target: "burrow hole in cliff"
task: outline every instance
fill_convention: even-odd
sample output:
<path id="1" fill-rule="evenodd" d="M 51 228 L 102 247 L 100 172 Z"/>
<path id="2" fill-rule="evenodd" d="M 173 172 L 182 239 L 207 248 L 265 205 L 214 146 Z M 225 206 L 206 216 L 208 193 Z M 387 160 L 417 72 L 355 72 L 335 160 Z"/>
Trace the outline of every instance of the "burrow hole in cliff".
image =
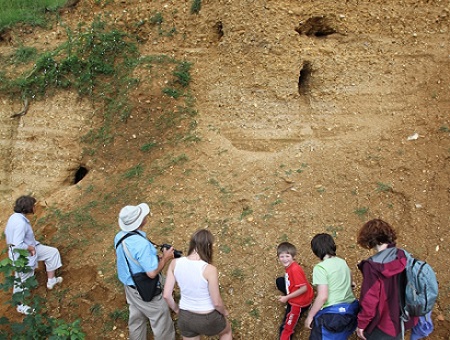
<path id="1" fill-rule="evenodd" d="M 337 31 L 335 27 L 335 23 L 333 19 L 325 16 L 315 16 L 317 17 L 312 17 L 308 19 L 304 22 L 300 22 L 298 26 L 295 29 L 296 32 L 302 35 L 317 37 L 319 38 L 328 36 L 329 35 L 337 33 Z"/>
<path id="2" fill-rule="evenodd" d="M 221 21 L 218 21 L 214 26 L 215 32 L 217 35 L 219 42 L 221 39 L 224 35 L 223 29 L 223 25 Z"/>
<path id="3" fill-rule="evenodd" d="M 312 73 L 312 68 L 310 62 L 305 62 L 300 70 L 298 81 L 298 91 L 300 95 L 304 95 L 308 93 L 309 92 L 311 75 Z"/>
<path id="4" fill-rule="evenodd" d="M 87 168 L 83 166 L 80 166 L 75 173 L 74 178 L 74 184 L 76 184 L 80 182 L 88 173 L 89 172 Z"/>

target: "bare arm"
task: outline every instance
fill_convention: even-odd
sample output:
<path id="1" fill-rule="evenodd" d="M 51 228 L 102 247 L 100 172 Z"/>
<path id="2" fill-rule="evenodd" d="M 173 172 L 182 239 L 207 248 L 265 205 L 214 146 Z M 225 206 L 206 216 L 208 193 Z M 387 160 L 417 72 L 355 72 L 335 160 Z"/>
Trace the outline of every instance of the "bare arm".
<path id="1" fill-rule="evenodd" d="M 149 277 L 153 279 L 154 278 L 162 271 L 165 266 L 170 260 L 174 258 L 174 250 L 172 246 L 170 249 L 163 249 L 163 254 L 162 258 L 158 261 L 158 266 L 155 270 L 147 272 L 146 273 Z"/>
<path id="2" fill-rule="evenodd" d="M 311 308 L 305 321 L 305 327 L 309 329 L 312 329 L 311 325 L 313 321 L 314 316 L 318 313 L 327 300 L 328 298 L 328 285 L 327 285 L 322 284 L 317 286 L 317 296 Z"/>
<path id="3" fill-rule="evenodd" d="M 283 303 L 287 303 L 289 300 L 298 296 L 305 293 L 307 290 L 307 285 L 305 284 L 295 291 L 287 295 L 283 296 L 279 296 L 279 301 Z"/>
<path id="4" fill-rule="evenodd" d="M 203 273 L 203 275 L 208 282 L 208 287 L 212 302 L 214 306 L 217 311 L 225 316 L 228 316 L 228 311 L 226 310 L 221 297 L 219 288 L 218 273 L 217 269 L 215 266 L 208 264 Z"/>
<path id="5" fill-rule="evenodd" d="M 173 294 L 175 283 L 174 271 L 176 263 L 176 260 L 170 263 L 167 273 L 164 289 L 163 296 L 165 300 L 169 306 L 174 312 L 178 314 L 179 310 L 179 308 L 178 304 L 174 301 Z"/>

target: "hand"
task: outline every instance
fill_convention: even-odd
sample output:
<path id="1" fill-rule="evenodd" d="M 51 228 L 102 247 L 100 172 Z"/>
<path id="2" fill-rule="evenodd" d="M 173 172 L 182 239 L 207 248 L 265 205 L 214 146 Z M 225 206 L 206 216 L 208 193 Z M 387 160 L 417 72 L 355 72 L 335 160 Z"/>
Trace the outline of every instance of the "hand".
<path id="1" fill-rule="evenodd" d="M 311 329 L 312 329 L 311 325 L 313 321 L 313 318 L 312 318 L 308 316 L 305 320 L 304 326 L 306 327 L 304 328 Z"/>
<path id="2" fill-rule="evenodd" d="M 287 303 L 288 300 L 290 300 L 286 297 L 288 296 L 279 296 L 278 299 L 279 302 L 283 303 Z"/>
<path id="3" fill-rule="evenodd" d="M 170 249 L 163 248 L 163 258 L 167 260 L 175 258 L 174 257 L 174 248 L 172 247 L 168 248 Z"/>
<path id="4" fill-rule="evenodd" d="M 27 249 L 31 256 L 35 256 L 36 252 L 35 247 L 30 245 L 27 247 Z"/>
<path id="5" fill-rule="evenodd" d="M 357 328 L 356 332 L 358 337 L 364 340 L 366 340 L 365 336 L 364 335 L 364 329 Z"/>

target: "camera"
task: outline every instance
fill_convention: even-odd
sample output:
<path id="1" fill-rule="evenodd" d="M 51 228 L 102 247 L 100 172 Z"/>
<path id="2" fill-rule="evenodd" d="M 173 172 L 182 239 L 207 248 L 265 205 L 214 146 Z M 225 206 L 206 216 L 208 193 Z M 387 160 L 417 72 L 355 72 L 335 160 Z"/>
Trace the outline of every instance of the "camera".
<path id="1" fill-rule="evenodd" d="M 182 251 L 181 251 L 174 249 L 174 258 L 178 258 L 182 257 Z M 160 247 L 161 251 L 163 251 L 163 249 L 169 249 L 173 246 L 169 244 L 162 244 Z"/>

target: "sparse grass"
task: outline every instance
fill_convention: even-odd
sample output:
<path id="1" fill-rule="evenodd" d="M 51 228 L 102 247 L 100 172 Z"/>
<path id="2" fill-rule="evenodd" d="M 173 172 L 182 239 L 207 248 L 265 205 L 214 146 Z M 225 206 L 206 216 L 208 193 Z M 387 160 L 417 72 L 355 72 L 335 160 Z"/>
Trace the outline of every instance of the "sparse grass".
<path id="1" fill-rule="evenodd" d="M 201 0 L 193 0 L 190 11 L 192 15 L 193 14 L 199 14 L 199 13 L 201 9 Z"/>
<path id="2" fill-rule="evenodd" d="M 173 73 L 175 77 L 175 82 L 185 88 L 189 85 L 191 80 L 190 69 L 192 64 L 188 62 L 184 61 L 177 65 Z"/>
<path id="3" fill-rule="evenodd" d="M 229 254 L 231 252 L 231 248 L 227 245 L 221 245 L 219 249 L 220 249 L 220 251 L 226 254 Z"/>
<path id="4" fill-rule="evenodd" d="M 104 147 L 114 140 L 118 121 L 126 122 L 134 110 L 132 102 L 128 97 L 130 91 L 139 85 L 140 80 L 133 77 L 134 71 L 137 67 L 147 68 L 159 73 L 152 76 L 161 78 L 166 77 L 164 82 L 169 85 L 161 91 L 173 99 L 184 97 L 184 104 L 179 106 L 174 110 L 167 110 L 158 118 L 157 125 L 160 130 L 165 130 L 178 126 L 181 121 L 188 118 L 192 120 L 186 126 L 190 131 L 196 127 L 196 122 L 192 118 L 198 113 L 193 109 L 195 101 L 188 88 L 191 80 L 190 69 L 192 64 L 187 61 L 179 61 L 165 55 L 140 56 L 137 45 L 138 37 L 115 29 L 98 17 L 88 26 L 82 23 L 74 31 L 66 27 L 67 40 L 55 48 L 42 53 L 31 47 L 22 46 L 15 51 L 10 60 L 15 63 L 32 63 L 29 69 L 17 77 L 0 72 L 0 93 L 15 98 L 36 100 L 53 95 L 59 90 L 75 90 L 80 96 L 89 98 L 96 106 L 94 115 L 102 115 L 103 124 L 91 130 L 82 138 L 82 142 L 94 147 L 83 147 L 85 155 L 93 156 L 100 146 Z M 157 13 L 151 19 L 156 25 L 164 22 L 162 15 Z M 156 145 L 146 144 L 141 151 L 148 151 Z M 185 141 L 184 135 L 176 138 L 180 141 Z M 188 141 L 199 139 L 191 135 Z M 166 134 L 166 142 L 170 139 Z M 160 67 L 155 69 L 155 64 Z"/>
<path id="5" fill-rule="evenodd" d="M 335 238 L 337 237 L 339 232 L 344 230 L 344 228 L 342 227 L 330 226 L 328 226 L 324 229 L 329 233 Z"/>
<path id="6" fill-rule="evenodd" d="M 11 57 L 11 62 L 14 64 L 24 64 L 36 59 L 36 58 L 38 54 L 37 49 L 34 47 L 30 47 L 22 46 L 15 50 Z"/>
<path id="7" fill-rule="evenodd" d="M 252 214 L 253 212 L 253 210 L 249 207 L 244 207 L 241 214 L 240 219 L 241 220 L 245 218 L 247 216 Z"/>
<path id="8" fill-rule="evenodd" d="M 29 24 L 33 26 L 45 26 L 48 20 L 48 12 L 54 12 L 65 4 L 68 0 L 32 0 L 34 1 L 26 0 L 0 0 L 0 32 L 18 23 L 22 23 Z"/>
<path id="9" fill-rule="evenodd" d="M 149 20 L 150 24 L 161 26 L 161 25 L 164 21 L 164 19 L 161 13 L 160 12 L 156 12 L 151 16 Z"/>
<path id="10" fill-rule="evenodd" d="M 141 146 L 140 150 L 144 152 L 148 152 L 155 148 L 159 146 L 160 145 L 156 142 L 151 142 L 147 143 Z"/>
<path id="11" fill-rule="evenodd" d="M 178 156 L 171 159 L 170 161 L 171 165 L 175 165 L 184 163 L 188 161 L 189 159 L 187 155 L 186 154 L 182 154 Z"/>
<path id="12" fill-rule="evenodd" d="M 256 319 L 259 319 L 260 317 L 260 312 L 258 308 L 253 308 L 249 313 L 250 315 Z"/>
<path id="13" fill-rule="evenodd" d="M 144 166 L 141 164 L 139 164 L 127 170 L 125 174 L 123 176 L 124 178 L 129 179 L 139 177 L 143 174 L 144 170 Z"/>
<path id="14" fill-rule="evenodd" d="M 117 320 L 121 320 L 125 322 L 127 322 L 129 317 L 129 312 L 128 307 L 126 307 L 122 309 L 117 309 L 110 313 L 109 316 L 112 320 L 116 321 Z"/>
<path id="15" fill-rule="evenodd" d="M 449 133 L 450 132 L 450 128 L 447 126 L 441 126 L 439 130 L 441 132 Z"/>
<path id="16" fill-rule="evenodd" d="M 392 186 L 389 184 L 384 183 L 380 182 L 377 182 L 377 186 L 376 191 L 379 192 L 392 192 Z"/>
<path id="17" fill-rule="evenodd" d="M 233 278 L 241 280 L 245 277 L 244 271 L 240 268 L 234 268 L 231 272 L 230 274 L 232 278 Z"/>
<path id="18" fill-rule="evenodd" d="M 281 235 L 278 239 L 279 243 L 286 242 L 288 242 L 289 238 L 288 240 L 288 235 L 284 233 L 284 234 Z"/>
<path id="19" fill-rule="evenodd" d="M 282 202 L 282 200 L 281 199 L 277 199 L 272 203 L 273 207 L 275 205 L 281 204 Z"/>
<path id="20" fill-rule="evenodd" d="M 317 187 L 316 190 L 318 193 L 324 193 L 326 191 L 325 187 L 321 186 L 319 187 Z"/>
<path id="21" fill-rule="evenodd" d="M 358 214 L 358 217 L 362 219 L 365 218 L 369 210 L 369 208 L 367 207 L 361 207 L 356 209 L 355 210 L 354 212 L 357 216 Z"/>
<path id="22" fill-rule="evenodd" d="M 98 303 L 95 304 L 91 306 L 90 305 L 90 310 L 91 314 L 97 316 L 101 315 L 102 309 L 102 305 Z"/>
<path id="23" fill-rule="evenodd" d="M 162 92 L 166 95 L 172 98 L 177 99 L 181 96 L 182 96 L 183 92 L 175 88 L 171 87 L 166 87 L 162 89 Z"/>

